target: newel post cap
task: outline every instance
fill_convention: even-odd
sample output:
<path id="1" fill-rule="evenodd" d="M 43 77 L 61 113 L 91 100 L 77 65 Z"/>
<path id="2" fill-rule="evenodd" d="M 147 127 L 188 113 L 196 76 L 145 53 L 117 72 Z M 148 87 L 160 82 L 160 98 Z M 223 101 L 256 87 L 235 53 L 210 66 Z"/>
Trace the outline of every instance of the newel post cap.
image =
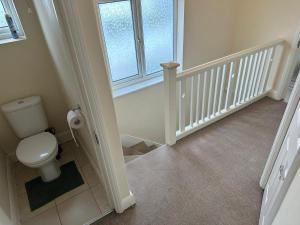
<path id="1" fill-rule="evenodd" d="M 175 69 L 180 66 L 180 64 L 176 62 L 171 62 L 167 63 L 164 63 L 160 64 L 163 69 Z"/>

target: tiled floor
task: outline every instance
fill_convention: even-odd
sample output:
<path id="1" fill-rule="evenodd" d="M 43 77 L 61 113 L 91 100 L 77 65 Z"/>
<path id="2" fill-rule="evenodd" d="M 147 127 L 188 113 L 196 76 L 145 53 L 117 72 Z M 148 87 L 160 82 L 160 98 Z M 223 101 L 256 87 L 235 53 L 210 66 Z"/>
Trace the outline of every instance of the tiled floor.
<path id="1" fill-rule="evenodd" d="M 39 176 L 38 171 L 24 166 L 20 163 L 16 163 L 15 172 L 19 211 L 22 225 L 82 225 L 100 218 L 110 212 L 111 208 L 107 200 L 105 192 L 99 179 L 85 154 L 80 148 L 76 148 L 73 142 L 68 142 L 62 146 L 63 148 L 62 158 L 60 160 L 61 165 L 74 160 L 85 182 L 84 184 L 61 196 L 60 196 L 49 203 L 36 210 L 32 211 L 30 209 L 24 184 L 28 181 L 38 176 Z"/>

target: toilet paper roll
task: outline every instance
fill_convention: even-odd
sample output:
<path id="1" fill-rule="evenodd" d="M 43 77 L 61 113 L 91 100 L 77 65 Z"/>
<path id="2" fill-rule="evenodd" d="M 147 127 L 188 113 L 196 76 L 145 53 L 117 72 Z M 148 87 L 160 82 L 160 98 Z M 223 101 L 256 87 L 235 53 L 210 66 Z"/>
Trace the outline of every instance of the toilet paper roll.
<path id="1" fill-rule="evenodd" d="M 70 131 L 73 139 L 77 147 L 79 146 L 73 131 L 73 129 L 78 129 L 82 127 L 84 122 L 84 119 L 80 111 L 81 110 L 70 110 L 67 115 L 67 120 Z"/>
<path id="2" fill-rule="evenodd" d="M 78 110 L 70 110 L 67 115 L 67 119 L 69 126 L 73 129 L 78 129 L 82 127 L 84 122 L 84 119 L 80 111 Z"/>

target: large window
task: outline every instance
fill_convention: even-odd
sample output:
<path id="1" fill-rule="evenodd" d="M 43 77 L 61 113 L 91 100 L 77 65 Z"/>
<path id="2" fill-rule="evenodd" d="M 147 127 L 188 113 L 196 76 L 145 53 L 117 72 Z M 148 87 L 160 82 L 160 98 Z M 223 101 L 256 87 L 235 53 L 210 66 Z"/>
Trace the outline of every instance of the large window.
<path id="1" fill-rule="evenodd" d="M 9 14 L 12 18 L 18 34 L 20 37 L 24 36 L 24 32 L 22 28 L 21 23 L 18 16 L 14 5 L 13 0 L 0 0 L 0 40 L 10 39 L 12 36 L 5 18 L 5 14 Z"/>
<path id="2" fill-rule="evenodd" d="M 174 0 L 121 0 L 117 1 L 105 0 L 100 0 L 98 6 L 99 10 L 103 36 L 111 80 L 114 85 L 138 82 L 143 81 L 158 76 L 162 74 L 160 64 L 161 63 L 174 60 L 175 51 L 174 36 Z"/>

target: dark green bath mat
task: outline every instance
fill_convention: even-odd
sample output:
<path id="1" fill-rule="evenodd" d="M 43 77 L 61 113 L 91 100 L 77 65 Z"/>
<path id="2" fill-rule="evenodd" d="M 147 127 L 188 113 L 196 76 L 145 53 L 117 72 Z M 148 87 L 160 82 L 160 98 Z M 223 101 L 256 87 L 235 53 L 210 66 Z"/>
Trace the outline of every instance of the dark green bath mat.
<path id="1" fill-rule="evenodd" d="M 40 176 L 26 183 L 25 184 L 26 189 L 30 207 L 32 211 L 39 208 L 44 205 L 48 203 L 63 194 L 85 183 L 84 182 L 78 170 L 74 161 L 65 164 L 61 166 L 61 173 L 60 177 L 50 182 L 43 182 Z"/>

